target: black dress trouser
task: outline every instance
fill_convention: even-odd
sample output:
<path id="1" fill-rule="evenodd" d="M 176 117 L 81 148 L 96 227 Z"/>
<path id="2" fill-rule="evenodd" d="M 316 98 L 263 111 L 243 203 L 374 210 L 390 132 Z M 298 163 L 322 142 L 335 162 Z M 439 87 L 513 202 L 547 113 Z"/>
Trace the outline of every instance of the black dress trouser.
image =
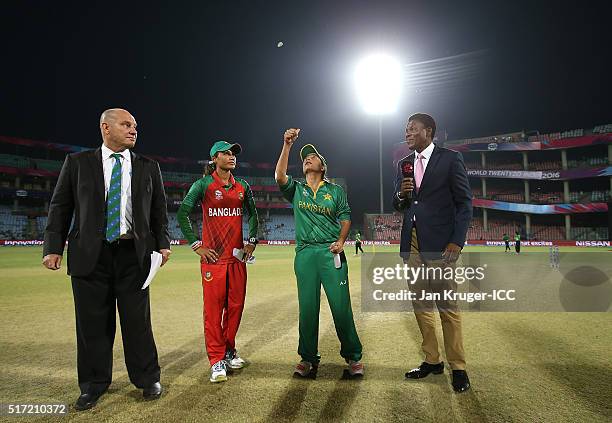
<path id="1" fill-rule="evenodd" d="M 148 273 L 148 267 L 145 271 L 139 266 L 133 240 L 122 239 L 110 244 L 104 241 L 97 264 L 93 272 L 85 277 L 72 277 L 72 284 L 76 316 L 78 380 L 81 392 L 104 392 L 111 383 L 112 375 L 113 346 L 116 329 L 116 311 L 118 307 L 121 327 L 125 359 L 130 381 L 138 388 L 149 386 L 160 380 L 160 370 L 157 352 L 151 326 L 149 294 L 149 289 L 141 290 L 142 285 Z"/>

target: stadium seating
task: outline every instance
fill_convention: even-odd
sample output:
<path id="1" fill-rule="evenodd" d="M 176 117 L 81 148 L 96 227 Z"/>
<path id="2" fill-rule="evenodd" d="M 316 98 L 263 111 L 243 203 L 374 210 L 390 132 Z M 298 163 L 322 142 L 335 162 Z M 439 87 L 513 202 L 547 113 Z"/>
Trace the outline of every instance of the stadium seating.
<path id="1" fill-rule="evenodd" d="M 504 134 L 493 136 L 481 137 L 468 139 L 454 140 L 447 141 L 444 143 L 449 145 L 456 144 L 471 144 L 492 143 L 496 143 L 519 142 L 524 141 L 525 135 L 521 132 L 517 132 L 515 133 Z"/>
<path id="2" fill-rule="evenodd" d="M 582 227 L 573 227 L 570 229 L 570 233 L 573 240 L 608 240 L 608 227 L 596 227 L 592 228 Z"/>
<path id="3" fill-rule="evenodd" d="M 31 167 L 30 159 L 21 156 L 6 154 L 0 154 L 0 166 L 14 167 L 21 168 L 27 168 Z"/>
<path id="4" fill-rule="evenodd" d="M 364 222 L 367 226 L 372 235 L 372 240 L 377 241 L 400 240 L 401 230 L 403 217 L 401 215 L 391 214 L 384 214 L 382 215 L 366 215 L 366 221 Z"/>
<path id="5" fill-rule="evenodd" d="M 531 234 L 527 234 L 530 240 L 544 240 L 548 241 L 553 240 L 561 240 L 565 239 L 565 228 L 562 226 L 536 225 L 531 225 Z"/>
<path id="6" fill-rule="evenodd" d="M 590 201 L 593 202 L 606 202 L 610 200 L 609 197 L 609 192 L 607 191 L 592 191 L 591 194 Z"/>
<path id="7" fill-rule="evenodd" d="M 468 240 L 493 240 L 500 241 L 505 233 L 512 238 L 517 229 L 520 233 L 524 225 L 503 220 L 491 219 L 488 220 L 488 231 L 484 230 L 482 218 L 474 218 L 468 231 Z M 556 225 L 531 225 L 531 232 L 527 235 L 527 239 L 534 240 L 561 240 L 565 239 L 565 227 Z"/>
<path id="8" fill-rule="evenodd" d="M 605 125 L 601 125 L 597 126 L 593 129 L 593 133 L 612 133 L 612 124 L 607 124 Z"/>
<path id="9" fill-rule="evenodd" d="M 39 235 L 38 237 L 42 239 L 47 222 L 47 216 L 40 216 L 36 218 L 36 231 L 37 229 Z"/>
<path id="10" fill-rule="evenodd" d="M 509 162 L 500 162 L 489 160 L 486 163 L 485 169 L 490 170 L 488 169 L 495 170 L 523 170 L 523 164 L 515 161 Z"/>
<path id="11" fill-rule="evenodd" d="M 163 171 L 162 175 L 164 182 L 190 183 L 193 183 L 203 176 L 200 174 L 196 174 L 180 172 L 173 172 Z"/>
<path id="12" fill-rule="evenodd" d="M 292 214 L 284 214 L 280 215 L 270 215 L 270 219 L 262 219 L 262 231 L 263 239 L 270 240 L 291 240 L 295 239 L 295 229 L 294 218 Z M 245 232 L 247 232 L 249 228 L 245 228 Z"/>
<path id="13" fill-rule="evenodd" d="M 53 172 L 58 172 L 61 170 L 63 163 L 60 161 L 52 160 L 36 159 L 32 159 L 33 166 L 37 169 L 41 169 Z"/>
<path id="14" fill-rule="evenodd" d="M 27 231 L 28 225 L 28 220 L 26 216 L 17 215 L 13 215 L 10 207 L 4 206 L 0 206 L 0 237 L 3 239 L 27 239 L 28 237 Z"/>
<path id="15" fill-rule="evenodd" d="M 469 160 L 471 161 L 465 160 L 465 165 L 467 169 L 482 169 L 482 164 L 480 160 Z"/>
<path id="16" fill-rule="evenodd" d="M 587 167 L 604 166 L 608 165 L 608 161 L 607 157 L 581 157 L 583 158 L 568 160 L 567 162 L 568 168 L 578 168 Z"/>
<path id="17" fill-rule="evenodd" d="M 491 189 L 487 189 L 487 199 L 499 201 L 512 202 L 524 202 L 524 192 L 512 192 L 507 190 Z M 472 192 L 475 198 L 482 198 L 482 192 L 478 189 L 474 189 Z"/>
<path id="18" fill-rule="evenodd" d="M 531 202 L 537 204 L 557 204 L 564 202 L 563 192 L 552 192 L 544 193 L 535 191 L 531 193 Z"/>
<path id="19" fill-rule="evenodd" d="M 529 170 L 540 171 L 556 170 L 560 170 L 562 168 L 562 164 L 561 161 L 546 161 L 542 162 L 539 162 L 529 163 Z"/>
<path id="20" fill-rule="evenodd" d="M 468 229 L 467 240 L 501 240 L 504 233 L 508 234 L 509 236 L 515 233 L 515 231 L 519 230 L 519 225 L 507 221 L 490 219 L 488 221 L 488 231 L 484 230 L 482 218 L 473 218 Z"/>

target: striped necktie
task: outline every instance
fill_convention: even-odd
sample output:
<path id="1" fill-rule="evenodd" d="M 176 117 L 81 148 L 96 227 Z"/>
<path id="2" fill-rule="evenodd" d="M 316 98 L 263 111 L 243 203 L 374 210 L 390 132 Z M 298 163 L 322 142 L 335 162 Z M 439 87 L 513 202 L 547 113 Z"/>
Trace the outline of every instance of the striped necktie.
<path id="1" fill-rule="evenodd" d="M 106 241 L 112 242 L 118 239 L 120 235 L 120 217 L 121 195 L 121 175 L 122 177 L 120 154 L 116 153 L 110 155 L 116 160 L 113 166 L 111 176 L 107 198 Z"/>

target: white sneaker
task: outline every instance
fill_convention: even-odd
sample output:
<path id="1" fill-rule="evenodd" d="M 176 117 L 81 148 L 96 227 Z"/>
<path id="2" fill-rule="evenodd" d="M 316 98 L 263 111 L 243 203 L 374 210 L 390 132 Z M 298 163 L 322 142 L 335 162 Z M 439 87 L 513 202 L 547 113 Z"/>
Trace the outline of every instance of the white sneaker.
<path id="1" fill-rule="evenodd" d="M 359 361 L 354 361 L 350 360 L 348 364 L 348 372 L 350 376 L 363 376 L 364 374 L 364 368 L 363 364 Z"/>
<path id="2" fill-rule="evenodd" d="M 225 360 L 220 360 L 214 364 L 211 368 L 211 373 L 210 382 L 215 383 L 227 381 L 227 377 L 226 364 Z"/>
<path id="3" fill-rule="evenodd" d="M 301 361 L 301 362 L 297 364 L 294 371 L 294 375 L 297 375 L 301 377 L 309 377 L 314 368 L 315 372 L 316 370 L 316 366 L 313 366 L 313 364 L 309 362 L 305 361 Z"/>
<path id="4" fill-rule="evenodd" d="M 227 364 L 227 367 L 234 370 L 243 368 L 246 364 L 246 361 L 239 356 L 237 351 L 235 349 L 232 353 L 231 351 L 226 352 L 225 360 Z"/>

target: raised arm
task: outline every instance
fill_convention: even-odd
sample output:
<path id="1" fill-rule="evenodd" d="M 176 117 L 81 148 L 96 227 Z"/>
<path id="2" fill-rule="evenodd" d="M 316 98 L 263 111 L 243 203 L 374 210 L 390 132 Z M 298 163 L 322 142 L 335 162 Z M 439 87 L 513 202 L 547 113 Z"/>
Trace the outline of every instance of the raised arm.
<path id="1" fill-rule="evenodd" d="M 287 184 L 288 180 L 287 172 L 288 166 L 289 154 L 292 146 L 296 139 L 298 138 L 300 130 L 299 128 L 290 128 L 285 131 L 284 136 L 284 140 L 283 147 L 280 154 L 276 167 L 275 172 L 275 179 L 278 184 L 282 186 Z"/>

